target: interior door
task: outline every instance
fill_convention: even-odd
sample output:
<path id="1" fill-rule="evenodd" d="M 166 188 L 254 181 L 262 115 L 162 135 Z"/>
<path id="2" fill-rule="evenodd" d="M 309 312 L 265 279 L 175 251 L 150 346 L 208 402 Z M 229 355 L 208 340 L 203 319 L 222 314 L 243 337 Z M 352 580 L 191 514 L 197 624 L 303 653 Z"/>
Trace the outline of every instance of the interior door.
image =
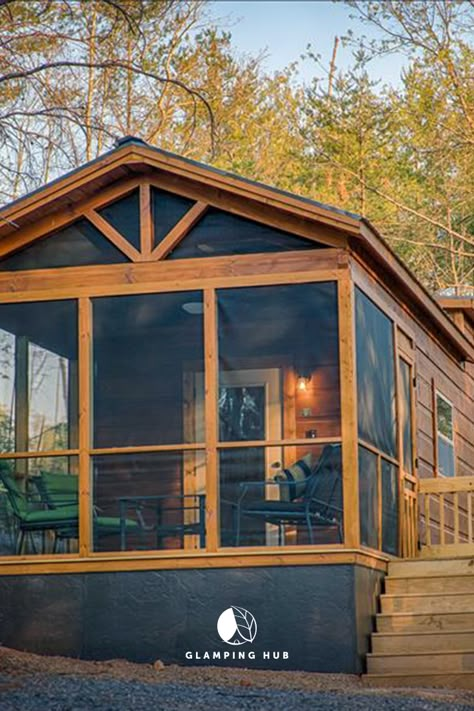
<path id="1" fill-rule="evenodd" d="M 253 442 L 282 439 L 282 380 L 280 368 L 245 369 L 220 372 L 218 412 L 219 416 L 219 442 Z M 233 529 L 232 508 L 239 496 L 239 484 L 248 480 L 270 480 L 282 466 L 282 447 L 257 447 L 242 447 L 236 457 L 234 448 L 220 448 L 220 456 L 226 475 L 221 480 L 221 528 L 221 546 L 233 545 Z M 205 493 L 205 468 L 203 459 L 185 478 L 185 493 Z M 204 441 L 204 432 L 198 432 L 204 419 L 201 415 L 205 403 L 196 398 L 194 405 L 196 441 Z M 277 545 L 277 532 L 274 526 L 261 524 L 265 545 Z M 203 373 L 195 373 L 194 393 L 203 392 L 202 383 Z M 266 490 L 266 498 L 278 498 L 278 489 L 270 485 Z"/>

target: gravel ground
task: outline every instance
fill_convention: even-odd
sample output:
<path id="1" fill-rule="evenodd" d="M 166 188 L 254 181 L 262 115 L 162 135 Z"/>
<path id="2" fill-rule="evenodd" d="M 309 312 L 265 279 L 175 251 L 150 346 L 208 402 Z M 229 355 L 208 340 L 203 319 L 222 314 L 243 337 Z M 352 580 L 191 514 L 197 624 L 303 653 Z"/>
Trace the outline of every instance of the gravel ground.
<path id="1" fill-rule="evenodd" d="M 240 710 L 275 711 L 281 709 L 285 711 L 340 711 L 344 709 L 367 711 L 421 711 L 425 709 L 436 711 L 474 710 L 474 693 L 444 689 L 432 690 L 366 689 L 357 676 L 298 672 L 277 672 L 228 668 L 164 666 L 161 662 L 140 665 L 118 660 L 107 662 L 88 662 L 57 657 L 45 657 L 0 648 L 0 711 L 7 711 L 149 711 L 233 711 Z"/>

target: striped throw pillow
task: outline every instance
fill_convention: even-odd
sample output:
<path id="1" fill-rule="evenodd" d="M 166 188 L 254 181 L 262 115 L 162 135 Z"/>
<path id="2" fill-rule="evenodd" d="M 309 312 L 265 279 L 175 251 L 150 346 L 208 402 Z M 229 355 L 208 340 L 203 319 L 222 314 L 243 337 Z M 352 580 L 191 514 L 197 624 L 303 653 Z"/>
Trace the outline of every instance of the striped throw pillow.
<path id="1" fill-rule="evenodd" d="M 285 501 L 292 501 L 303 496 L 306 486 L 308 477 L 312 476 L 312 454 L 307 454 L 301 459 L 294 463 L 291 467 L 283 469 L 275 475 L 274 480 L 281 483 L 280 490 L 280 500 Z"/>

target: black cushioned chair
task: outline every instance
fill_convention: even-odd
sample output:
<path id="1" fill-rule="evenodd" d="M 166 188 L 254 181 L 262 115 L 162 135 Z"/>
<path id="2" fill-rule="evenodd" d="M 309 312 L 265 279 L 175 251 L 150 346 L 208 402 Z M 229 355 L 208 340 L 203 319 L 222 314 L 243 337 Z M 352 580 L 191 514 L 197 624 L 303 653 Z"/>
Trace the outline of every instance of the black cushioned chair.
<path id="1" fill-rule="evenodd" d="M 279 543 L 282 545 L 284 526 L 288 524 L 306 526 L 310 543 L 314 543 L 314 528 L 319 527 L 336 527 L 340 543 L 343 539 L 342 476 L 341 444 L 331 444 L 325 446 L 315 466 L 310 468 L 306 457 L 271 481 L 263 481 L 241 482 L 240 487 L 240 494 L 236 507 L 236 545 L 240 545 L 241 525 L 241 517 L 249 517 L 277 525 L 279 530 Z M 280 500 L 271 500 L 264 498 L 266 488 L 268 486 L 278 486 L 281 493 Z M 263 496 L 260 500 L 249 499 L 248 494 L 252 491 L 261 488 Z M 306 478 L 294 479 L 295 467 L 308 474 Z M 283 476 L 286 472 L 290 476 Z"/>

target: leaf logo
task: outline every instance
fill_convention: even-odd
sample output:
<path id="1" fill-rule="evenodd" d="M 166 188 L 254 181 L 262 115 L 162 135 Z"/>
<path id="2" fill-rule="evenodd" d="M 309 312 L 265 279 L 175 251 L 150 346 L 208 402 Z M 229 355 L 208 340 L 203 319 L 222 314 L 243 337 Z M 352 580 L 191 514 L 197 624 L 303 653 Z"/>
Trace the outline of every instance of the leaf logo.
<path id="1" fill-rule="evenodd" d="M 253 615 L 248 610 L 236 606 L 232 606 L 222 612 L 217 623 L 217 631 L 222 640 L 227 643 L 234 646 L 241 645 L 247 642 L 253 642 L 256 636 L 257 630 L 257 624 Z"/>

